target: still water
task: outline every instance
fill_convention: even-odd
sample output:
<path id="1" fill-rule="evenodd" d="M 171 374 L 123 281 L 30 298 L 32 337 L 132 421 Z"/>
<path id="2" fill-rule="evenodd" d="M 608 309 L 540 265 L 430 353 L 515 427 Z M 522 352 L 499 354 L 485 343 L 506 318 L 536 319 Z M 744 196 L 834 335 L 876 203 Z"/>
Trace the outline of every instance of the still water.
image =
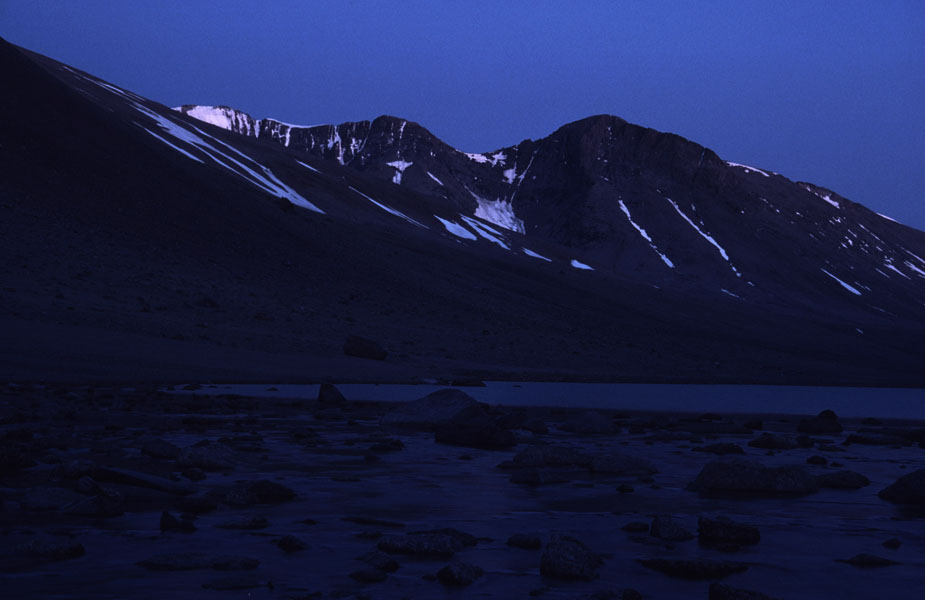
<path id="1" fill-rule="evenodd" d="M 494 405 L 519 406 L 559 406 L 632 410 L 683 412 L 813 414 L 832 408 L 839 416 L 925 419 L 925 389 L 736 385 L 609 384 L 605 383 L 488 382 L 485 387 L 467 387 L 462 389 L 479 401 Z M 345 384 L 337 386 L 348 399 L 362 401 L 407 401 L 417 399 L 446 386 L 429 385 L 365 384 Z M 288 398 L 316 398 L 319 385 L 220 384 L 200 389 L 197 394 L 237 394 L 261 397 Z"/>

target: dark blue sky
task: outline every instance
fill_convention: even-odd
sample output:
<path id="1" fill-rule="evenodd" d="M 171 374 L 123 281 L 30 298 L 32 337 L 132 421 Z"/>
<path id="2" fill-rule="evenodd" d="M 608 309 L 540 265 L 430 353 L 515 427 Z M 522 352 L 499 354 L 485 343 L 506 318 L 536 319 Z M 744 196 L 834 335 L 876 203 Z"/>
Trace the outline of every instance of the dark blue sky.
<path id="1" fill-rule="evenodd" d="M 522 2 L 381 1 L 245 2 L 196 0 L 180 2 L 3 0 L 0 4 L 0 34 L 8 40 L 73 65 L 165 104 L 229 104 L 258 117 L 270 116 L 290 123 L 315 124 L 367 119 L 387 113 L 417 121 L 450 144 L 465 151 L 483 151 L 546 135 L 560 125 L 592 114 L 609 113 L 649 127 L 674 132 L 712 148 L 725 159 L 770 169 L 794 179 L 809 180 L 920 229 L 925 223 L 925 1 L 756 1 Z"/>

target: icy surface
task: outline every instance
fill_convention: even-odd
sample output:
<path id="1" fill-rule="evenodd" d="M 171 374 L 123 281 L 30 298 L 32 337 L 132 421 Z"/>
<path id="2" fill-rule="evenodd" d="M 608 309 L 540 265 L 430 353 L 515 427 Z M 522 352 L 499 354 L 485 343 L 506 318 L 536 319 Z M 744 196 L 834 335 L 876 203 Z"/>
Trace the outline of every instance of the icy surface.
<path id="1" fill-rule="evenodd" d="M 196 133 L 149 109 L 140 103 L 132 102 L 136 110 L 153 120 L 161 130 L 178 140 L 194 146 L 224 168 L 241 177 L 270 194 L 288 200 L 293 204 L 323 214 L 322 210 L 301 196 L 293 189 L 278 179 L 270 170 L 236 149 L 194 127 L 192 128 Z M 204 138 L 208 138 L 215 144 L 222 146 L 253 165 L 259 172 L 207 142 Z"/>
<path id="2" fill-rule="evenodd" d="M 487 163 L 491 161 L 483 154 L 470 153 L 464 153 L 469 159 L 479 163 Z"/>
<path id="3" fill-rule="evenodd" d="M 854 287 L 846 283 L 822 267 L 820 270 L 840 284 L 843 287 L 847 290 L 856 295 L 861 295 L 860 291 Z"/>
<path id="4" fill-rule="evenodd" d="M 465 222 L 483 238 L 504 248 L 509 250 L 510 246 L 495 232 L 488 227 L 476 220 L 470 217 L 464 215 L 460 215 Z"/>
<path id="5" fill-rule="evenodd" d="M 543 260 L 547 262 L 552 262 L 552 260 L 533 251 L 527 248 L 522 248 L 523 253 L 530 257 L 537 258 Z"/>
<path id="6" fill-rule="evenodd" d="M 489 200 L 479 196 L 467 188 L 466 188 L 476 201 L 478 205 L 474 214 L 475 216 L 495 224 L 501 227 L 520 233 L 525 233 L 523 220 L 517 218 L 510 203 L 503 200 Z"/>
<path id="7" fill-rule="evenodd" d="M 449 233 L 461 238 L 472 240 L 477 240 L 477 237 L 463 226 L 457 223 L 442 218 L 436 215 L 433 216 L 442 223 Z"/>
<path id="8" fill-rule="evenodd" d="M 754 172 L 762 175 L 765 177 L 771 177 L 768 173 L 760 169 L 746 165 L 727 161 L 725 163 L 729 166 L 744 169 L 747 173 Z"/>
<path id="9" fill-rule="evenodd" d="M 831 198 L 831 194 L 827 194 L 823 195 L 817 192 L 808 186 L 803 186 L 806 190 L 811 192 L 818 197 L 829 204 L 836 208 L 840 208 L 840 204 L 836 201 Z M 863 225 L 860 226 L 863 227 Z"/>
<path id="10" fill-rule="evenodd" d="M 183 113 L 198 120 L 229 130 L 253 136 L 257 135 L 254 125 L 254 120 L 249 118 L 246 114 L 228 107 L 200 106 L 196 106 Z M 182 108 L 175 108 L 174 110 L 182 111 Z"/>
<path id="11" fill-rule="evenodd" d="M 621 198 L 618 203 L 630 223 L 640 234 L 647 242 L 649 245 L 669 268 L 674 268 L 674 264 L 666 255 L 659 251 L 645 229 L 641 227 L 633 221 L 630 211 Z"/>
<path id="12" fill-rule="evenodd" d="M 401 212 L 377 201 L 369 196 L 351 186 L 348 188 L 360 195 L 387 212 L 403 219 L 408 222 L 423 228 L 428 229 L 428 226 L 422 224 Z"/>
<path id="13" fill-rule="evenodd" d="M 570 265 L 574 268 L 582 270 L 595 270 L 591 266 L 574 259 L 570 260 Z"/>
<path id="14" fill-rule="evenodd" d="M 404 170 L 411 166 L 414 163 L 401 160 L 385 163 L 396 170 L 392 180 L 396 184 L 401 184 L 402 177 Z"/>

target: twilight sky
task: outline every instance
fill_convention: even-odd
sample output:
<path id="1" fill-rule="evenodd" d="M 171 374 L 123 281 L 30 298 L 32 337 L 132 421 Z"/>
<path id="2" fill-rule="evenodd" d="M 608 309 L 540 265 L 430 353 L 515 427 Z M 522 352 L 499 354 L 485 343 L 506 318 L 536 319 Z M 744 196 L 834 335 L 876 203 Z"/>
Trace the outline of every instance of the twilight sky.
<path id="1" fill-rule="evenodd" d="M 0 36 L 171 106 L 188 103 L 232 105 L 253 115 L 307 125 L 368 119 L 387 113 L 419 122 L 449 144 L 465 151 L 485 151 L 545 135 L 567 122 L 598 113 L 616 114 L 632 122 L 679 134 L 714 149 L 723 158 L 777 171 L 792 179 L 811 181 L 920 229 L 925 229 L 925 6 L 922 0 L 838 1 L 561 1 L 379 1 L 339 0 L 251 2 L 237 1 L 93 1 L 1 0 Z"/>

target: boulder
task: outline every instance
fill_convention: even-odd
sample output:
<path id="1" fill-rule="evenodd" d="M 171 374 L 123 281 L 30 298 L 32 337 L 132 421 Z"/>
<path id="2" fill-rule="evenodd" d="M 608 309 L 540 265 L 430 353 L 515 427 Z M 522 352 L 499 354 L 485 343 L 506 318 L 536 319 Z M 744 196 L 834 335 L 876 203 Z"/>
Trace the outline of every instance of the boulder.
<path id="1" fill-rule="evenodd" d="M 156 459 L 175 460 L 180 456 L 181 449 L 173 444 L 160 439 L 151 439 L 144 442 L 140 445 L 139 450 L 145 455 Z"/>
<path id="2" fill-rule="evenodd" d="M 571 470 L 559 468 L 543 468 L 527 467 L 529 468 L 520 469 L 511 474 L 509 480 L 513 483 L 528 485 L 542 485 L 566 483 L 571 481 L 575 472 Z"/>
<path id="3" fill-rule="evenodd" d="M 70 504 L 84 499 L 81 495 L 62 487 L 37 486 L 26 492 L 19 500 L 21 506 L 24 510 L 35 511 L 45 511 L 58 510 Z"/>
<path id="4" fill-rule="evenodd" d="M 378 569 L 371 567 L 365 567 L 352 572 L 351 572 L 349 576 L 356 581 L 360 583 L 378 583 L 384 581 L 387 577 L 387 573 Z"/>
<path id="5" fill-rule="evenodd" d="M 59 561 L 72 559 L 82 557 L 85 553 L 85 549 L 82 544 L 74 541 L 61 541 L 41 539 L 33 539 L 20 549 L 22 554 L 42 560 L 53 561 Z"/>
<path id="6" fill-rule="evenodd" d="M 653 463 L 645 459 L 619 453 L 608 453 L 593 456 L 591 461 L 590 470 L 596 473 L 602 473 L 616 475 L 649 475 L 659 472 Z"/>
<path id="7" fill-rule="evenodd" d="M 479 405 L 471 396 L 459 390 L 448 388 L 432 393 L 420 399 L 402 404 L 382 417 L 381 422 L 382 426 L 393 426 L 407 429 L 423 431 L 432 431 L 437 427 L 448 423 L 464 410 Z"/>
<path id="8" fill-rule="evenodd" d="M 329 383 L 322 383 L 320 387 L 317 402 L 319 405 L 330 406 L 339 406 L 346 403 L 346 399 L 336 386 Z"/>
<path id="9" fill-rule="evenodd" d="M 845 563 L 860 568 L 877 568 L 902 564 L 896 561 L 874 555 L 861 553 L 847 559 L 836 559 L 836 562 Z"/>
<path id="10" fill-rule="evenodd" d="M 795 465 L 775 467 L 767 467 L 750 461 L 738 460 L 736 461 L 715 461 L 705 465 L 694 481 L 687 488 L 704 494 L 719 493 L 740 493 L 758 495 L 800 495 L 818 492 L 818 479 L 806 471 L 804 467 Z"/>
<path id="11" fill-rule="evenodd" d="M 459 587 L 468 586 L 481 576 L 485 572 L 480 567 L 459 561 L 456 561 L 443 567 L 437 574 L 437 579 L 445 585 Z"/>
<path id="12" fill-rule="evenodd" d="M 723 517 L 712 519 L 701 517 L 698 521 L 698 531 L 699 541 L 702 545 L 724 549 L 735 549 L 741 546 L 757 544 L 760 540 L 760 533 L 757 527 L 735 522 Z"/>
<path id="13" fill-rule="evenodd" d="M 386 359 L 388 355 L 387 351 L 378 343 L 370 339 L 354 335 L 350 335 L 346 340 L 343 349 L 345 355 L 361 358 L 381 361 Z"/>
<path id="14" fill-rule="evenodd" d="M 181 469 L 196 468 L 206 471 L 228 471 L 233 469 L 237 460 L 235 452 L 226 444 L 209 442 L 182 449 L 176 463 Z"/>
<path id="15" fill-rule="evenodd" d="M 286 535 L 275 541 L 275 544 L 282 550 L 287 553 L 294 553 L 308 548 L 308 545 L 301 539 L 293 535 Z"/>
<path id="16" fill-rule="evenodd" d="M 797 430 L 802 433 L 821 435 L 832 435 L 839 434 L 843 431 L 843 427 L 839 422 L 836 413 L 830 410 L 824 410 L 815 417 L 808 419 L 803 419 L 798 425 Z"/>
<path id="17" fill-rule="evenodd" d="M 878 494 L 880 498 L 897 503 L 925 505 L 925 469 L 919 469 L 901 477 Z"/>
<path id="18" fill-rule="evenodd" d="M 435 429 L 435 442 L 464 447 L 493 450 L 505 449 L 515 446 L 517 442 L 515 435 L 511 432 L 500 428 L 482 406 L 476 404 L 462 409 L 445 423 L 437 425 Z"/>
<path id="19" fill-rule="evenodd" d="M 377 545 L 378 549 L 389 554 L 422 555 L 427 556 L 450 556 L 469 546 L 475 545 L 476 541 L 474 537 L 450 528 L 445 529 L 408 533 L 410 534 L 382 536 Z"/>
<path id="20" fill-rule="evenodd" d="M 654 537 L 668 541 L 685 541 L 693 539 L 694 535 L 671 518 L 673 517 L 666 515 L 659 515 L 652 520 L 649 530 L 649 534 Z"/>
<path id="21" fill-rule="evenodd" d="M 617 432 L 618 428 L 614 426 L 612 419 L 607 416 L 595 411 L 588 411 L 570 417 L 566 421 L 561 424 L 560 429 L 567 432 L 586 435 L 591 434 L 611 434 Z"/>
<path id="22" fill-rule="evenodd" d="M 160 528 L 161 532 L 167 532 L 171 531 L 187 533 L 191 533 L 195 531 L 196 527 L 190 519 L 178 519 L 172 515 L 167 511 L 163 511 L 160 518 Z"/>
<path id="23" fill-rule="evenodd" d="M 597 571 L 603 561 L 599 555 L 591 551 L 582 543 L 576 539 L 562 535 L 553 535 L 547 543 L 541 557 L 540 570 L 542 575 L 555 578 L 577 580 L 591 580 L 597 577 Z"/>
<path id="24" fill-rule="evenodd" d="M 652 559 L 642 559 L 637 562 L 646 567 L 674 577 L 696 580 L 717 579 L 733 574 L 743 572 L 748 569 L 748 565 L 738 562 L 698 558 L 690 559 L 676 559 L 654 558 Z"/>
<path id="25" fill-rule="evenodd" d="M 370 551 L 356 559 L 366 564 L 370 567 L 374 568 L 383 572 L 390 573 L 398 570 L 400 564 L 389 555 L 379 551 Z"/>
<path id="26" fill-rule="evenodd" d="M 168 479 L 147 473 L 112 467 L 96 467 L 91 471 L 92 478 L 98 481 L 152 489 L 176 495 L 189 495 L 195 492 L 195 487 L 185 483 L 172 481 Z"/>
<path id="27" fill-rule="evenodd" d="M 797 441 L 789 437 L 780 435 L 766 433 L 762 433 L 759 437 L 748 442 L 748 446 L 762 449 L 785 450 L 793 449 L 799 447 Z"/>
<path id="28" fill-rule="evenodd" d="M 507 545 L 513 547 L 530 550 L 536 550 L 542 548 L 542 541 L 538 536 L 526 534 L 513 534 L 507 541 Z"/>
<path id="29" fill-rule="evenodd" d="M 845 489 L 858 489 L 866 486 L 870 484 L 870 480 L 862 474 L 849 470 L 842 470 L 834 472 L 821 474 L 817 477 L 820 487 L 826 488 Z"/>
<path id="30" fill-rule="evenodd" d="M 592 461 L 592 457 L 570 446 L 546 445 L 532 445 L 520 451 L 512 458 L 512 467 L 590 467 Z"/>
<path id="31" fill-rule="evenodd" d="M 700 452 L 709 453 L 717 455 L 746 454 L 743 448 L 737 444 L 733 443 L 717 443 L 714 444 L 693 448 L 693 451 Z"/>
<path id="32" fill-rule="evenodd" d="M 176 571 L 206 569 L 212 569 L 225 571 L 252 570 L 259 566 L 259 561 L 253 558 L 214 554 L 189 552 L 191 553 L 172 553 L 155 555 L 136 563 L 144 568 L 157 571 Z"/>

